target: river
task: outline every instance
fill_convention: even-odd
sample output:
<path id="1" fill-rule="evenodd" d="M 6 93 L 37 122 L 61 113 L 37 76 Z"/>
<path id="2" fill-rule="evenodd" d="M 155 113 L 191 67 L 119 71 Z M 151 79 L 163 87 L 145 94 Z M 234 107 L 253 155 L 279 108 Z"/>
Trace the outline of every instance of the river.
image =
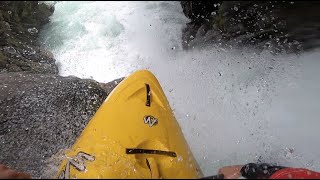
<path id="1" fill-rule="evenodd" d="M 227 165 L 261 161 L 290 166 L 305 167 L 320 171 L 320 164 L 316 161 L 320 155 L 319 131 L 320 123 L 320 71 L 319 50 L 298 55 L 290 54 L 271 55 L 268 51 L 259 52 L 252 49 L 223 49 L 215 46 L 196 48 L 187 51 L 182 49 L 181 41 L 182 29 L 189 20 L 184 15 L 179 2 L 137 2 L 113 1 L 99 2 L 72 2 L 63 1 L 55 3 L 55 11 L 51 18 L 51 22 L 42 30 L 41 38 L 46 47 L 53 52 L 61 76 L 73 75 L 82 78 L 90 78 L 100 82 L 108 82 L 120 77 L 126 76 L 139 69 L 148 69 L 155 74 L 163 88 L 172 108 L 188 142 L 201 168 L 205 175 L 216 174 L 219 167 Z"/>

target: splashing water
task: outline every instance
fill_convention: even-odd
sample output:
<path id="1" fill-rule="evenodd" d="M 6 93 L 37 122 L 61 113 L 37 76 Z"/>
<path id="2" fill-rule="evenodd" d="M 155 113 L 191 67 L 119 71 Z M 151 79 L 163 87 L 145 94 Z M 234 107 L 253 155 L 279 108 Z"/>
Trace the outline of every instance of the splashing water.
<path id="1" fill-rule="evenodd" d="M 182 29 L 189 20 L 183 14 L 179 2 L 61 2 L 55 3 L 55 11 L 51 18 L 51 23 L 40 32 L 44 43 L 54 53 L 61 76 L 73 75 L 83 78 L 92 78 L 101 82 L 108 82 L 114 79 L 128 75 L 138 69 L 149 69 L 156 75 L 166 94 L 178 121 L 193 152 L 205 175 L 216 174 L 219 167 L 226 165 L 242 164 L 259 160 L 289 166 L 306 167 L 320 171 L 320 164 L 314 162 L 320 155 L 319 134 L 317 130 L 320 125 L 320 95 L 319 74 L 320 63 L 319 59 L 320 55 L 319 51 L 307 53 L 300 56 L 292 55 L 282 55 L 274 56 L 266 52 L 258 53 L 251 50 L 242 51 L 238 50 L 229 50 L 213 47 L 183 51 L 181 44 Z"/>

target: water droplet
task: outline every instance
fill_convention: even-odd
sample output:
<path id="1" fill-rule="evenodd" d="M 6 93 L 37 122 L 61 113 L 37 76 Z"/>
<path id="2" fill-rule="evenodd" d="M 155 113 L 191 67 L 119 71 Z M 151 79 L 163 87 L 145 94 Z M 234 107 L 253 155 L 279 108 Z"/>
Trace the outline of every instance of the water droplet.
<path id="1" fill-rule="evenodd" d="M 28 32 L 32 34 L 38 33 L 38 32 L 37 28 L 33 27 L 34 28 L 28 28 Z"/>
<path id="2" fill-rule="evenodd" d="M 16 52 L 16 51 L 13 47 L 9 46 L 11 47 L 7 47 L 3 48 L 5 52 L 12 54 L 15 54 Z"/>

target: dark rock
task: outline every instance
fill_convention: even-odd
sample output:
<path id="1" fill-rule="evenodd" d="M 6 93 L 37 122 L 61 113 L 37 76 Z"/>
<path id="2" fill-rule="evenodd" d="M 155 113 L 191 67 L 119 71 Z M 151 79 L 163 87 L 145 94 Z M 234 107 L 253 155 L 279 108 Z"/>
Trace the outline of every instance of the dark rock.
<path id="1" fill-rule="evenodd" d="M 297 52 L 301 50 L 306 50 L 318 47 L 320 44 L 320 13 L 318 10 L 320 7 L 320 2 L 316 1 L 226 1 L 221 1 L 217 8 L 217 2 L 205 1 L 182 1 L 181 5 L 186 16 L 190 18 L 191 22 L 187 24 L 186 29 L 183 30 L 183 48 L 192 47 L 209 43 L 220 44 L 226 47 L 237 45 L 238 47 L 243 46 L 264 49 L 269 49 L 275 52 Z M 196 18 L 199 15 L 205 18 Z M 190 39 L 190 36 L 195 37 Z"/>
<path id="2" fill-rule="evenodd" d="M 52 55 L 48 55 L 42 52 L 47 51 L 40 48 L 40 45 L 37 39 L 42 26 L 49 22 L 49 17 L 53 12 L 53 8 L 43 4 L 38 4 L 38 1 L 0 1 L 0 61 L 8 63 L 4 66 L 0 64 L 0 72 L 21 71 L 27 71 L 39 73 L 48 73 L 57 74 L 58 70 L 55 64 L 55 61 Z"/>
<path id="3" fill-rule="evenodd" d="M 181 1 L 181 5 L 183 9 L 184 14 L 194 22 L 201 23 L 199 22 L 204 22 L 206 19 L 210 17 L 213 12 L 217 11 L 222 1 L 212 0 L 210 1 Z"/>
<path id="4" fill-rule="evenodd" d="M 109 95 L 109 94 L 114 88 L 115 87 L 125 78 L 124 77 L 116 79 L 111 82 L 107 83 L 99 83 L 99 84 L 104 91 L 108 93 L 106 94 Z"/>
<path id="5" fill-rule="evenodd" d="M 45 177 L 48 159 L 55 154 L 71 146 L 106 97 L 121 80 L 102 85 L 109 88 L 104 89 L 96 82 L 92 80 L 84 80 L 74 77 L 64 77 L 48 74 L 37 74 L 25 72 L 10 72 L 0 74 L 0 140 L 1 145 L 0 152 L 0 164 L 5 164 L 15 169 L 29 173 L 35 178 Z"/>
<path id="6" fill-rule="evenodd" d="M 186 16 L 187 17 L 191 19 L 191 22 L 187 24 L 187 26 L 183 31 L 182 40 L 183 44 L 182 44 L 184 49 L 189 49 L 187 48 L 193 47 L 199 43 L 195 42 L 194 41 L 194 37 L 199 37 L 204 35 L 208 29 L 208 21 L 212 15 L 212 14 L 217 12 L 222 1 L 212 0 L 214 1 L 181 1 L 181 5 L 183 9 L 183 11 Z M 206 29 L 204 30 L 200 28 L 202 27 L 206 27 Z"/>
<path id="7" fill-rule="evenodd" d="M 191 37 L 195 37 L 198 30 L 201 26 L 199 23 L 193 22 L 189 22 L 191 23 L 188 23 L 186 28 L 184 29 L 183 30 L 182 37 L 183 45 L 182 43 L 183 47 L 183 48 L 188 49 L 190 47 L 190 43 L 192 42 L 194 38 Z"/>

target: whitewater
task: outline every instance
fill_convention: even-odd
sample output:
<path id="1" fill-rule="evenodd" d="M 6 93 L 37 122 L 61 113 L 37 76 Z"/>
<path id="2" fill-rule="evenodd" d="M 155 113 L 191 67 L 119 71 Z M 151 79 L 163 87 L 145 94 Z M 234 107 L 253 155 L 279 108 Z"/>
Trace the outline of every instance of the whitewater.
<path id="1" fill-rule="evenodd" d="M 320 124 L 320 70 L 320 50 L 299 54 L 301 55 L 289 54 L 272 55 L 268 50 L 260 52 L 253 49 L 236 48 L 226 49 L 213 46 L 192 49 L 187 51 L 182 49 L 182 30 L 190 20 L 185 17 L 179 2 L 126 2 L 122 1 L 90 2 L 74 2 L 60 1 L 55 4 L 55 11 L 51 18 L 50 22 L 41 32 L 41 38 L 45 47 L 52 51 L 57 62 L 60 75 L 65 76 L 73 75 L 82 78 L 87 78 L 106 83 L 118 78 L 126 76 L 139 69 L 148 69 L 157 77 L 167 97 L 192 151 L 205 175 L 217 174 L 218 167 L 259 161 L 287 166 L 306 167 L 320 172 L 318 160 L 320 156 L 319 130 Z"/>

